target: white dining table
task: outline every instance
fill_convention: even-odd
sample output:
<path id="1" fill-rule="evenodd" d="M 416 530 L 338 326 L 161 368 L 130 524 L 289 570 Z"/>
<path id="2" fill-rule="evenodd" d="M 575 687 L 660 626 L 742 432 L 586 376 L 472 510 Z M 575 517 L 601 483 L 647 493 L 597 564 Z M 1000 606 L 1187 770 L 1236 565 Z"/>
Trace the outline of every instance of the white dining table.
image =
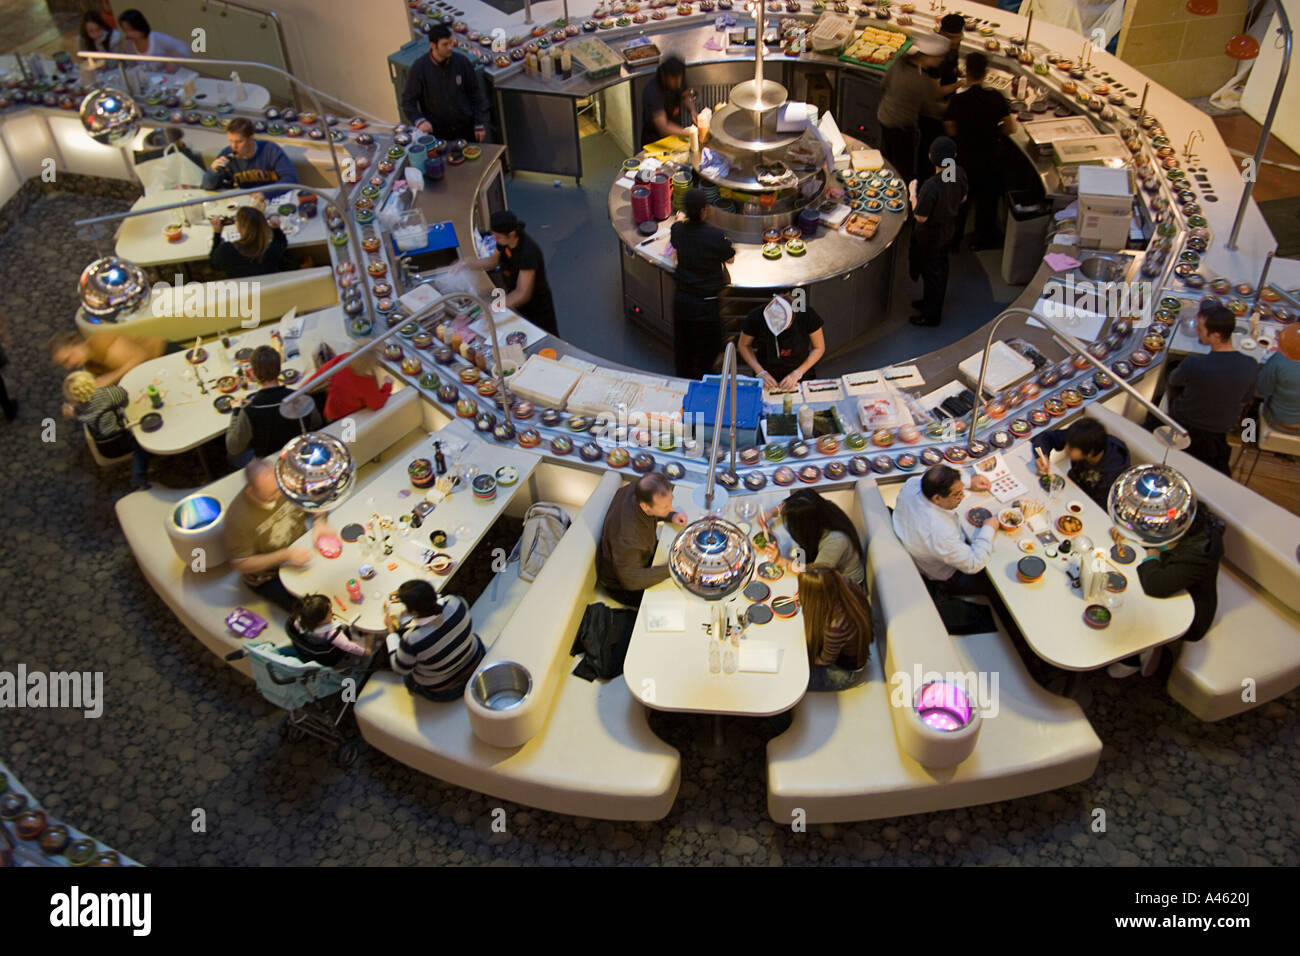
<path id="1" fill-rule="evenodd" d="M 117 232 L 115 254 L 142 267 L 154 267 L 207 259 L 211 249 L 213 232 L 207 216 L 221 204 L 222 192 L 191 188 L 178 188 L 151 192 L 138 198 L 132 206 L 132 212 L 197 199 L 205 200 L 188 208 L 141 214 L 124 219 Z M 293 235 L 285 234 L 289 247 L 326 243 L 328 229 L 320 212 L 311 219 L 298 218 L 302 226 Z M 284 195 L 293 187 L 279 187 L 279 192 L 268 189 L 267 216 L 274 217 Z M 172 242 L 164 235 L 164 228 L 173 223 L 183 223 L 181 238 Z M 246 202 L 247 196 L 229 200 L 236 204 Z"/>
<path id="2" fill-rule="evenodd" d="M 477 439 L 470 428 L 458 419 L 430 436 L 430 440 L 406 456 L 396 459 L 330 513 L 327 521 L 340 535 L 349 524 L 366 524 L 375 513 L 390 519 L 393 526 L 389 542 L 391 553 L 369 548 L 365 535 L 353 542 L 342 541 L 342 551 L 336 558 L 325 558 L 314 548 L 311 531 L 294 544 L 312 550 L 312 558 L 304 567 L 282 566 L 278 572 L 285 587 L 296 596 L 319 592 L 330 597 L 338 614 L 364 631 L 384 631 L 384 607 L 387 597 L 408 579 L 425 579 L 441 592 L 447 588 L 463 563 L 506 508 L 514 494 L 525 488 L 541 456 L 523 450 Z M 425 491 L 412 487 L 407 466 L 418 456 L 434 460 L 433 441 L 440 441 L 450 469 L 458 457 L 462 467 L 477 467 L 479 474 L 496 474 L 499 468 L 512 467 L 518 476 L 515 483 L 500 488 L 491 502 L 475 498 L 467 478 L 454 492 L 438 501 L 416 529 L 401 521 L 427 496 Z M 448 555 L 454 563 L 446 574 L 436 574 L 425 565 L 425 556 L 432 551 Z M 346 588 L 351 579 L 361 585 L 361 601 L 353 601 Z M 445 545 L 433 546 L 430 535 L 439 530 L 449 535 Z M 374 569 L 374 577 L 363 579 L 360 569 L 367 564 Z"/>
<path id="3" fill-rule="evenodd" d="M 230 424 L 231 414 L 218 411 L 214 403 L 222 393 L 216 389 L 217 379 L 232 374 L 237 351 L 272 343 L 272 332 L 282 328 L 278 321 L 247 330 L 236 328 L 230 330 L 228 350 L 222 346 L 220 334 L 204 340 L 200 347 L 207 353 L 205 361 L 195 366 L 186 358 L 194 343 L 189 342 L 182 351 L 163 355 L 130 369 L 119 383 L 128 393 L 127 420 L 133 424 L 150 412 L 158 412 L 163 419 L 161 427 L 151 433 L 135 427 L 136 440 L 144 450 L 157 455 L 173 455 L 189 451 L 222 434 Z M 304 376 L 313 369 L 312 355 L 322 342 L 328 342 L 338 354 L 352 349 L 341 307 L 335 306 L 302 316 L 302 335 L 296 340 L 287 340 L 285 348 L 298 354 L 283 361 L 283 369 L 292 369 Z M 153 409 L 146 391 L 150 384 L 158 389 L 164 405 Z M 229 394 L 232 399 L 245 398 L 257 389 L 255 385 Z M 206 392 L 199 388 L 200 379 Z"/>
<path id="4" fill-rule="evenodd" d="M 1085 622 L 1084 611 L 1090 602 L 1071 581 L 1069 553 L 1060 551 L 1060 542 L 1071 541 L 1070 552 L 1078 549 L 1080 536 L 1088 537 L 1094 546 L 1109 553 L 1113 544 L 1109 531 L 1113 525 L 1106 512 L 1067 477 L 1062 491 L 1050 496 L 1039 484 L 1032 448 L 1027 442 L 1004 452 L 1004 462 L 1029 489 L 1022 497 L 1046 505 L 1042 515 L 1056 539 L 1056 556 L 1049 556 L 1048 549 L 1027 526 L 1011 535 L 999 529 L 986 570 L 991 581 L 1033 651 L 1050 664 L 1068 671 L 1090 671 L 1179 638 L 1191 624 L 1194 610 L 1191 597 L 1184 592 L 1164 600 L 1145 595 L 1135 569 L 1146 553 L 1133 543 L 1134 562 L 1124 565 L 1111 558 L 1111 567 L 1125 576 L 1128 584 L 1111 609 L 1111 621 L 1104 629 L 1095 629 Z M 1008 505 L 998 501 L 990 492 L 969 492 L 959 507 L 964 518 L 972 507 L 985 507 L 995 515 Z M 1021 582 L 1016 567 L 1028 553 L 1043 558 L 1048 566 L 1041 579 L 1033 583 Z M 1069 537 L 1055 527 L 1059 517 L 1072 513 L 1082 521 L 1082 530 Z M 1053 473 L 1063 476 L 1070 466 L 1063 453 L 1052 458 Z M 1022 550 L 1022 542 L 1032 541 L 1032 551 Z"/>
<path id="5" fill-rule="evenodd" d="M 772 716 L 793 708 L 807 692 L 809 671 L 802 613 L 786 618 L 773 617 L 767 624 L 746 624 L 738 651 L 743 652 L 748 645 L 777 653 L 777 672 L 710 671 L 709 644 L 718 640 L 707 632 L 716 602 L 707 601 L 680 588 L 671 578 L 647 590 L 635 623 L 624 664 L 624 679 L 632 694 L 650 708 L 667 711 L 736 716 Z M 664 603 L 682 609 L 683 628 L 675 630 L 651 630 L 650 619 L 661 612 Z M 691 485 L 679 482 L 675 487 L 674 506 L 693 521 L 703 514 L 690 500 Z M 797 593 L 798 576 L 788 569 L 778 581 L 763 581 L 770 589 L 770 600 Z M 682 529 L 666 523 L 661 528 L 655 563 L 666 562 L 669 546 Z M 785 491 L 742 498 L 766 509 L 787 497 Z M 722 602 L 733 604 L 742 619 L 750 603 L 741 588 Z M 775 529 L 784 554 L 789 552 L 790 542 L 781 525 Z M 745 522 L 751 535 L 759 530 L 755 517 Z M 755 567 L 765 559 L 761 552 L 756 556 Z M 733 502 L 728 520 L 735 520 Z"/>

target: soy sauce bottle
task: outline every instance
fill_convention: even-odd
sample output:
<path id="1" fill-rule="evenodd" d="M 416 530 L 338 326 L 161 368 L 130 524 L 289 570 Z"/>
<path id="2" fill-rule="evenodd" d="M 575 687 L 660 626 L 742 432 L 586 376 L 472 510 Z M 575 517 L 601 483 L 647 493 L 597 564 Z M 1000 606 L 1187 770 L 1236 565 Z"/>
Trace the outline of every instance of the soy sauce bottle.
<path id="1" fill-rule="evenodd" d="M 435 457 L 434 455 L 436 474 L 440 476 L 446 474 L 447 470 L 447 465 L 442 451 L 440 442 L 434 442 L 435 452 Z"/>

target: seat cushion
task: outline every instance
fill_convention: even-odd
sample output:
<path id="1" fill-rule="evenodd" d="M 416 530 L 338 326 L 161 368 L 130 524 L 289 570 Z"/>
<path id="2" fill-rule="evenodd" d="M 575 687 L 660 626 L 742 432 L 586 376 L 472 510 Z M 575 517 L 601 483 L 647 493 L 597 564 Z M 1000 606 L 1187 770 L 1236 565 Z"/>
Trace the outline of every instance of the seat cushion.
<path id="1" fill-rule="evenodd" d="M 929 812 L 1011 799 L 1069 785 L 1092 776 L 1099 759 L 1102 744 L 1076 702 L 1047 692 L 1031 678 L 1007 636 L 1000 632 L 956 638 L 953 643 L 969 673 L 984 674 L 992 704 L 983 716 L 979 739 L 971 755 L 956 767 L 942 769 L 924 768 L 900 748 L 894 735 L 890 701 L 891 689 L 903 686 L 903 679 L 887 685 L 878 656 L 873 653 L 868 683 L 841 693 L 808 693 L 796 710 L 791 728 L 768 742 L 768 808 L 773 821 L 788 825 L 800 809 L 809 823 L 854 821 Z"/>
<path id="2" fill-rule="evenodd" d="M 497 748 L 484 743 L 473 733 L 463 700 L 437 704 L 411 694 L 395 674 L 377 673 L 364 687 L 354 711 L 362 734 L 370 745 L 418 771 L 466 788 L 552 812 L 616 820 L 656 820 L 665 817 L 674 802 L 680 780 L 680 755 L 649 729 L 644 706 L 634 699 L 622 681 L 590 682 L 566 674 L 557 685 L 554 704 L 542 731 L 519 748 Z"/>
<path id="3" fill-rule="evenodd" d="M 1244 712 L 1300 686 L 1300 615 L 1275 599 L 1232 568 L 1223 565 L 1218 578 L 1218 615 L 1206 636 L 1199 643 L 1180 642 L 1175 652 L 1177 656 L 1167 686 L 1170 695 L 1203 721 L 1213 721 Z"/>

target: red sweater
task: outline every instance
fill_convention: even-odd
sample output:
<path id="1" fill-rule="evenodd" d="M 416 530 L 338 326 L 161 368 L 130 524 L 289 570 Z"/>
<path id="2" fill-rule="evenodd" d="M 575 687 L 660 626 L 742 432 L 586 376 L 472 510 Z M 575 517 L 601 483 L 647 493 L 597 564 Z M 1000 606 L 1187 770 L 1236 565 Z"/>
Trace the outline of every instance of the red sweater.
<path id="1" fill-rule="evenodd" d="M 375 410 L 383 407 L 392 392 L 392 382 L 386 382 L 381 388 L 373 375 L 358 375 L 350 368 L 342 368 L 330 379 L 324 413 L 325 422 L 336 421 L 364 408 Z M 308 381 L 320 376 L 347 358 L 350 352 L 335 357 L 320 368 Z"/>

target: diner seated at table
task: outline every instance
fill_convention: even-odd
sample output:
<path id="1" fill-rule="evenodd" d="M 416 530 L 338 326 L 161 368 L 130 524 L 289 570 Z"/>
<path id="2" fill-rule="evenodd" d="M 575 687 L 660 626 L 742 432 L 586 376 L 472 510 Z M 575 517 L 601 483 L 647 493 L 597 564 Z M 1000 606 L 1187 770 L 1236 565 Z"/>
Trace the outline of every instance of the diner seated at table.
<path id="1" fill-rule="evenodd" d="M 392 393 L 393 381 L 387 381 L 382 386 L 377 382 L 378 354 L 372 349 L 337 371 L 329 380 L 323 410 L 324 422 L 328 424 L 365 409 L 377 410 L 383 407 Z M 306 382 L 310 383 L 347 359 L 353 353 L 349 352 L 327 358 Z M 329 352 L 328 346 L 322 346 Z"/>
<path id="2" fill-rule="evenodd" d="M 162 355 L 183 350 L 181 346 L 160 337 L 139 337 L 110 332 L 95 333 L 87 337 L 76 331 L 57 333 L 49 342 L 49 354 L 54 363 L 66 369 L 84 369 L 94 375 L 97 387 L 116 385 L 133 368 Z"/>
<path id="3" fill-rule="evenodd" d="M 951 595 L 988 594 L 991 588 L 983 572 L 992 553 L 997 525 L 996 514 L 985 518 L 972 537 L 967 531 L 969 524 L 958 509 L 967 491 L 960 472 L 944 464 L 935 464 L 922 475 L 909 478 L 900 491 L 893 513 L 893 525 L 895 533 L 916 564 L 930 588 Z M 969 490 L 987 491 L 990 486 L 986 476 L 976 475 L 970 479 Z"/>
<path id="4" fill-rule="evenodd" d="M 798 592 L 810 665 L 809 691 L 837 691 L 856 686 L 865 680 L 872 633 L 869 599 L 863 590 L 830 565 L 818 563 L 807 567 L 798 575 Z"/>
<path id="5" fill-rule="evenodd" d="M 1169 396 L 1168 407 L 1170 415 L 1188 430 L 1190 441 L 1187 454 L 1230 476 L 1230 451 L 1226 435 L 1240 427 L 1244 406 L 1253 399 L 1259 367 L 1255 359 L 1238 351 L 1232 341 L 1237 320 L 1232 312 L 1216 300 L 1206 299 L 1201 302 L 1196 319 L 1197 336 L 1200 344 L 1209 346 L 1209 352 L 1188 355 L 1169 375 L 1167 384 Z M 1155 419 L 1149 417 L 1148 424 L 1152 428 Z"/>
<path id="6" fill-rule="evenodd" d="M 297 600 L 280 581 L 278 570 L 282 565 L 305 566 L 312 558 L 311 549 L 293 545 L 311 524 L 314 542 L 325 536 L 336 536 L 324 515 L 312 516 L 282 495 L 272 466 L 261 458 L 254 458 L 245 467 L 247 483 L 244 489 L 229 505 L 225 519 L 224 536 L 230 565 L 241 577 L 246 586 L 290 614 L 296 613 Z"/>
<path id="7" fill-rule="evenodd" d="M 150 55 L 185 58 L 193 56 L 190 47 L 178 38 L 154 29 L 141 11 L 133 8 L 121 12 L 116 19 L 122 36 L 119 52 L 138 55 Z M 147 69 L 175 73 L 180 67 L 179 63 L 159 61 L 145 61 L 142 65 Z"/>
<path id="8" fill-rule="evenodd" d="M 662 473 L 652 472 L 629 484 L 624 485 L 615 493 L 603 523 L 596 561 L 598 582 L 617 602 L 639 608 L 644 590 L 667 579 L 670 573 L 666 564 L 652 565 L 658 543 L 658 521 L 668 521 L 678 526 L 686 526 L 687 520 L 684 514 L 673 509 L 673 486 Z"/>
<path id="9" fill-rule="evenodd" d="M 1185 590 L 1193 600 L 1193 621 L 1180 640 L 1194 642 L 1202 640 L 1214 622 L 1218 607 L 1217 586 L 1220 562 L 1224 553 L 1223 538 L 1225 523 L 1202 504 L 1186 532 L 1176 540 L 1156 548 L 1146 548 L 1146 558 L 1137 566 L 1137 576 L 1145 594 L 1154 598 L 1169 598 Z M 1162 644 L 1139 655 L 1111 664 L 1107 672 L 1114 678 L 1125 678 L 1141 671 L 1143 676 L 1150 676 L 1158 670 Z M 1117 544 L 1132 545 L 1118 528 L 1111 528 L 1111 535 Z"/>
<path id="10" fill-rule="evenodd" d="M 468 603 L 457 595 L 440 596 L 429 582 L 413 578 L 398 587 L 397 598 L 413 618 L 404 626 L 386 610 L 385 621 L 388 632 L 386 640 L 391 670 L 405 678 L 405 685 L 411 692 L 437 702 L 452 701 L 462 697 L 466 685 L 484 656 L 485 648 L 475 633 Z"/>
<path id="11" fill-rule="evenodd" d="M 203 188 L 209 190 L 245 189 L 265 185 L 277 192 L 276 186 L 290 187 L 298 182 L 298 174 L 293 164 L 280 146 L 272 141 L 254 139 L 255 130 L 251 121 L 244 117 L 233 118 L 226 129 L 229 145 L 221 151 L 204 177 Z"/>
<path id="12" fill-rule="evenodd" d="M 1256 384 L 1256 392 L 1263 400 L 1262 413 L 1269 426 L 1290 433 L 1300 433 L 1300 323 L 1290 323 L 1282 329 L 1278 337 L 1278 350 L 1262 365 Z"/>
<path id="13" fill-rule="evenodd" d="M 1031 445 L 1034 450 L 1039 474 L 1044 475 L 1051 473 L 1049 457 L 1052 453 L 1064 451 L 1070 463 L 1068 477 L 1102 508 L 1106 508 L 1110 489 L 1117 477 L 1130 466 L 1130 455 L 1127 445 L 1117 437 L 1108 435 L 1103 425 L 1094 419 L 1083 417 L 1066 427 L 1042 432 L 1032 439 Z"/>
<path id="14" fill-rule="evenodd" d="M 777 506 L 759 514 L 759 525 L 767 532 L 768 542 L 766 550 L 770 560 L 784 567 L 803 564 L 821 563 L 833 567 L 851 583 L 861 588 L 865 580 L 862 543 L 851 520 L 843 510 L 811 489 L 797 489 Z M 777 520 L 783 520 L 794 543 L 794 548 L 790 557 L 783 557 L 770 526 Z"/>
<path id="15" fill-rule="evenodd" d="M 71 372 L 65 379 L 63 386 L 65 401 L 63 409 L 64 417 L 73 418 L 86 427 L 101 456 L 109 459 L 132 454 L 131 484 L 138 489 L 149 489 L 148 471 L 151 456 L 139 446 L 125 422 L 125 410 L 130 400 L 127 391 L 118 385 L 98 387 L 94 376 L 84 370 Z"/>
<path id="16" fill-rule="evenodd" d="M 363 657 L 368 652 L 364 646 L 352 640 L 349 627 L 344 623 L 335 621 L 333 617 L 333 604 L 328 596 L 321 594 L 307 594 L 298 600 L 286 624 L 286 631 L 293 646 L 295 655 L 302 661 L 319 663 L 323 666 L 332 667 L 344 662 L 348 655 Z"/>
<path id="17" fill-rule="evenodd" d="M 254 349 L 250 362 L 251 372 L 259 387 L 234 414 L 226 432 L 225 440 L 227 453 L 239 464 L 243 464 L 250 452 L 257 457 L 265 457 L 280 451 L 286 443 L 304 432 L 319 427 L 319 413 L 313 410 L 302 419 L 287 419 L 281 414 L 280 403 L 294 390 L 280 382 L 281 368 L 281 355 L 274 347 L 263 345 Z"/>
<path id="18" fill-rule="evenodd" d="M 240 206 L 235 213 L 235 227 L 240 237 L 232 242 L 223 238 L 223 219 L 217 215 L 209 219 L 213 232 L 212 243 L 209 255 L 209 264 L 227 278 L 238 279 L 293 269 L 296 265 L 289 259 L 287 238 L 278 226 L 272 226 L 262 212 L 253 206 Z"/>

